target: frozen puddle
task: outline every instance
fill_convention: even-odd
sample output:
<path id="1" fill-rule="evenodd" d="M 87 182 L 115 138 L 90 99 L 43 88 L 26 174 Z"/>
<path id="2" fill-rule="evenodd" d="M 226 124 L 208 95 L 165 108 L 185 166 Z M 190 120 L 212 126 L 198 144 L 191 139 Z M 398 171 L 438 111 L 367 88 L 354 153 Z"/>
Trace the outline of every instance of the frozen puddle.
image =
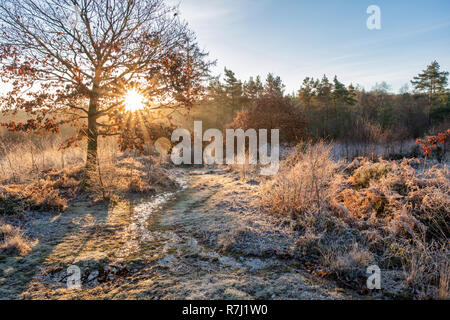
<path id="1" fill-rule="evenodd" d="M 133 215 L 131 219 L 130 230 L 132 232 L 142 241 L 150 241 L 154 239 L 154 237 L 148 227 L 148 220 L 155 210 L 159 210 L 169 201 L 173 200 L 178 193 L 186 189 L 188 185 L 188 181 L 185 176 L 185 172 L 181 171 L 174 173 L 176 174 L 170 178 L 174 179 L 180 187 L 177 191 L 171 192 L 166 192 L 159 195 L 155 197 L 152 201 L 144 203 L 137 205 L 134 209 Z"/>

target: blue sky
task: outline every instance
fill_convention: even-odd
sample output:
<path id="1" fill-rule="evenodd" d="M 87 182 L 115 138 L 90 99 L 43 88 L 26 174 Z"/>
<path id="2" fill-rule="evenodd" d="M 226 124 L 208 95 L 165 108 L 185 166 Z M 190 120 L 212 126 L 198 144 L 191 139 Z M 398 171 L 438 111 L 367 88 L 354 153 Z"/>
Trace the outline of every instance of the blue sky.
<path id="1" fill-rule="evenodd" d="M 210 57 L 219 61 L 214 70 L 215 74 L 223 73 L 224 65 L 233 70 L 239 78 L 246 79 L 251 76 L 262 75 L 272 72 L 281 76 L 289 93 L 299 88 L 302 80 L 307 76 L 320 77 L 325 74 L 331 78 L 335 75 L 346 84 L 353 83 L 371 89 L 376 82 L 386 81 L 396 91 L 431 62 L 436 59 L 444 70 L 450 70 L 450 1 L 446 0 L 383 0 L 311 0 L 307 1 L 297 0 L 170 0 L 172 4 L 179 4 L 182 17 L 188 21 L 191 27 L 196 33 L 201 46 L 210 52 Z M 381 8 L 382 30 L 369 30 L 366 26 L 366 21 L 370 15 L 365 12 L 370 5 L 377 5 Z"/>

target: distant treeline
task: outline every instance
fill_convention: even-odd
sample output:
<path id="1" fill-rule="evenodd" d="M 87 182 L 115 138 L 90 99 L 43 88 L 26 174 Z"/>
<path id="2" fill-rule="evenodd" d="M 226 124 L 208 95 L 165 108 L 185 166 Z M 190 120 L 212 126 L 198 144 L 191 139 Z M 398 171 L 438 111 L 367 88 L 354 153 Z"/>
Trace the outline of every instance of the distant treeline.
<path id="1" fill-rule="evenodd" d="M 314 138 L 325 138 L 350 141 L 381 142 L 385 140 L 400 140 L 421 137 L 429 132 L 448 128 L 450 121 L 450 91 L 447 87 L 449 73 L 440 70 L 439 64 L 435 61 L 411 81 L 412 90 L 407 86 L 403 87 L 398 94 L 391 93 L 389 85 L 382 81 L 369 91 L 350 85 L 342 84 L 336 76 L 331 82 L 325 75 L 322 79 L 305 78 L 297 93 L 285 95 L 285 87 L 280 77 L 269 74 L 263 82 L 260 77 L 251 78 L 247 81 L 238 80 L 232 71 L 225 68 L 223 79 L 216 77 L 209 84 L 205 98 L 194 110 L 192 115 L 194 119 L 204 121 L 204 127 L 212 128 L 265 126 L 268 129 L 278 127 L 286 130 L 287 126 L 295 127 L 293 131 Z M 265 117 L 269 119 L 256 119 Z"/>

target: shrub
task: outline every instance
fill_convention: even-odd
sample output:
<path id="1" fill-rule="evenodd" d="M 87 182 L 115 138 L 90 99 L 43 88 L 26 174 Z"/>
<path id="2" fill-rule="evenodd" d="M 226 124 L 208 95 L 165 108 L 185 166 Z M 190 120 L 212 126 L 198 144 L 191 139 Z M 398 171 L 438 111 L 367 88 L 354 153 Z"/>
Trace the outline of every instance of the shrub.
<path id="1" fill-rule="evenodd" d="M 0 253 L 12 256 L 17 255 L 24 255 L 28 254 L 36 243 L 29 240 L 20 229 L 7 224 L 3 224 L 5 225 L 0 225 Z"/>
<path id="2" fill-rule="evenodd" d="M 19 186 L 15 185 L 5 186 L 0 186 L 0 214 L 10 215 L 26 211 L 26 210 L 45 211 L 60 212 L 65 210 L 67 205 L 67 201 L 59 196 L 59 191 L 53 188 L 52 183 L 44 182 L 42 185 L 37 185 Z"/>
<path id="3" fill-rule="evenodd" d="M 448 262 L 450 255 L 448 246 L 450 233 L 450 181 L 448 168 L 435 166 L 425 171 L 414 168 L 417 160 L 389 161 L 380 160 L 376 163 L 362 158 L 355 160 L 346 167 L 333 161 L 329 155 L 330 147 L 323 144 L 305 146 L 301 144 L 281 165 L 281 169 L 278 174 L 261 186 L 261 206 L 273 214 L 292 215 L 294 229 L 299 237 L 293 249 L 318 264 L 321 271 L 324 267 L 339 280 L 343 280 L 346 284 L 353 283 L 357 289 L 361 288 L 361 272 L 370 262 L 395 271 L 404 270 L 404 293 L 409 296 L 412 291 L 417 298 L 438 297 L 448 297 L 450 272 Z"/>
<path id="4" fill-rule="evenodd" d="M 446 130 L 435 135 L 426 137 L 423 141 L 423 139 L 416 139 L 416 143 L 421 146 L 425 160 L 424 165 L 425 167 L 427 158 L 432 157 L 436 158 L 441 163 L 445 158 L 447 151 L 446 147 L 449 142 L 450 134 L 450 129 Z"/>
<path id="5" fill-rule="evenodd" d="M 302 151 L 303 145 L 286 160 L 284 165 L 274 179 L 265 184 L 261 192 L 261 203 L 265 208 L 270 208 L 278 214 L 289 215 L 296 217 L 303 214 L 316 213 L 326 208 L 332 195 L 329 188 L 330 185 L 338 171 L 339 165 L 331 160 L 330 154 L 331 148 L 328 144 L 320 143 L 316 145 L 307 147 Z"/>
<path id="6" fill-rule="evenodd" d="M 171 189 L 175 187 L 174 182 L 170 178 L 167 171 L 158 163 L 155 158 L 148 156 L 130 157 L 124 156 L 116 162 L 102 162 L 99 166 L 99 170 L 91 183 L 93 191 L 98 194 L 102 194 L 103 198 L 109 198 L 115 194 L 125 194 L 127 193 L 145 195 L 151 195 L 160 190 Z"/>
<path id="7" fill-rule="evenodd" d="M 270 132 L 271 129 L 280 129 L 280 138 L 282 142 L 288 142 L 297 141 L 305 136 L 307 125 L 305 118 L 302 112 L 299 108 L 295 108 L 290 99 L 273 93 L 271 94 L 266 94 L 256 100 L 252 107 L 240 112 L 229 126 L 230 128 L 247 130 L 248 129 L 266 129 Z"/>
<path id="8" fill-rule="evenodd" d="M 323 250 L 321 260 L 325 267 L 326 267 L 337 276 L 339 280 L 357 278 L 363 274 L 366 267 L 371 265 L 374 261 L 374 255 L 366 248 L 359 246 L 358 243 L 354 243 L 352 247 L 343 247 L 336 244 L 331 245 Z"/>

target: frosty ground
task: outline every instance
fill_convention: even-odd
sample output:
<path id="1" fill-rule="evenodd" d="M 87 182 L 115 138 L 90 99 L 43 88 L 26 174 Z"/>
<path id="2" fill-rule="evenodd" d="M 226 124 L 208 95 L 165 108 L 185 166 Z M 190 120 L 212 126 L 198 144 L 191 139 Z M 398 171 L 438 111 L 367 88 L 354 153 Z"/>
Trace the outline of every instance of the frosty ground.
<path id="1" fill-rule="evenodd" d="M 28 256 L 3 258 L 0 262 L 0 299 L 6 299 L 335 299 L 350 298 L 356 294 L 339 288 L 331 282 L 307 272 L 307 264 L 292 256 L 289 249 L 295 241 L 295 233 L 287 220 L 283 222 L 261 212 L 252 202 L 257 196 L 259 181 L 240 178 L 240 174 L 225 168 L 203 169 L 175 169 L 172 176 L 180 182 L 178 191 L 166 193 L 155 198 L 124 201 L 109 207 L 81 202 L 74 203 L 62 215 L 41 214 L 28 218 L 27 228 L 40 237 L 39 243 Z M 82 273 L 82 290 L 67 290 L 67 268 L 72 265 L 80 266 Z"/>

